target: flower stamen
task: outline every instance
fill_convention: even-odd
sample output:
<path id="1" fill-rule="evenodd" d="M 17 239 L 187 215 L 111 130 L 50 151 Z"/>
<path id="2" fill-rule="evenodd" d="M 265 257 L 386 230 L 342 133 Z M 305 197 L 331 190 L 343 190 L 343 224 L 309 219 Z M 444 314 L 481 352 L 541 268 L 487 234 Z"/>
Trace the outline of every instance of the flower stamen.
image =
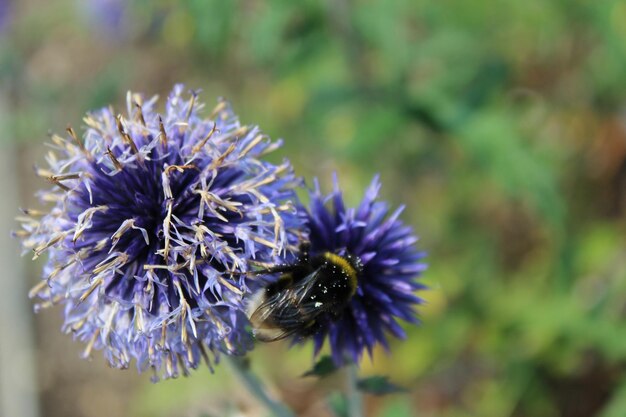
<path id="1" fill-rule="evenodd" d="M 192 148 L 191 153 L 193 155 L 200 151 L 205 145 L 212 136 L 217 130 L 216 128 L 218 124 L 214 123 L 213 126 L 210 131 L 205 138 Z"/>
<path id="2" fill-rule="evenodd" d="M 123 170 L 123 166 L 120 162 L 114 155 L 111 150 L 110 147 L 107 146 L 107 151 L 105 152 L 106 154 L 111 160 L 113 164 L 117 171 L 121 171 Z"/>

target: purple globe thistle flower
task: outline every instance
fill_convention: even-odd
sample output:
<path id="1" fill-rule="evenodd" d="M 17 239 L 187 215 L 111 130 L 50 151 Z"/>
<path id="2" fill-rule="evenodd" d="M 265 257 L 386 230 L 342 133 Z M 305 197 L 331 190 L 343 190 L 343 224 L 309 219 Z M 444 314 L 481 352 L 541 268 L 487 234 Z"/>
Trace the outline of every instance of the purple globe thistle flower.
<path id="1" fill-rule="evenodd" d="M 38 173 L 52 183 L 52 189 L 39 192 L 40 199 L 53 205 L 49 213 L 26 210 L 22 230 L 16 233 L 36 257 L 48 252 L 42 281 L 29 294 L 42 300 L 38 308 L 61 304 L 65 307 L 64 330 L 87 344 L 84 355 L 101 348 L 111 366 L 125 369 L 134 357 L 140 371 L 152 367 L 156 377 L 174 377 L 205 360 L 211 366 L 221 352 L 234 355 L 245 353 L 252 345 L 241 298 L 250 291 L 245 273 L 250 262 L 272 262 L 296 244 L 302 221 L 297 209 L 294 188 L 300 185 L 288 161 L 276 165 L 263 160 L 264 155 L 280 147 L 256 127 L 241 125 L 227 103 L 221 100 L 207 118 L 202 118 L 196 92 L 184 99 L 182 85 L 177 85 L 169 96 L 163 116 L 155 113 L 156 97 L 145 101 L 141 95 L 128 93 L 126 117 L 116 116 L 110 107 L 84 117 L 88 129 L 81 140 L 69 127 L 70 140 L 52 135 L 54 151 L 47 154 L 48 169 L 37 169 Z"/>
<path id="2" fill-rule="evenodd" d="M 365 349 L 371 357 L 374 345 L 379 344 L 388 349 L 387 333 L 399 338 L 405 338 L 405 332 L 399 324 L 398 319 L 413 323 L 418 323 L 415 307 L 424 301 L 414 293 L 426 287 L 417 281 L 419 274 L 427 268 L 421 261 L 425 254 L 417 250 L 415 244 L 418 240 L 411 228 L 405 225 L 399 219 L 403 206 L 389 215 L 389 207 L 385 202 L 377 201 L 380 184 L 376 175 L 359 206 L 355 208 L 346 208 L 335 176 L 333 192 L 327 196 L 322 195 L 317 179 L 312 193 L 308 215 L 308 223 L 311 257 L 328 251 L 341 256 L 351 255 L 360 258 L 362 270 L 357 277 L 357 289 L 344 311 L 328 316 L 327 321 L 313 337 L 316 355 L 320 351 L 327 338 L 334 362 L 339 366 L 348 361 L 359 362 Z"/>

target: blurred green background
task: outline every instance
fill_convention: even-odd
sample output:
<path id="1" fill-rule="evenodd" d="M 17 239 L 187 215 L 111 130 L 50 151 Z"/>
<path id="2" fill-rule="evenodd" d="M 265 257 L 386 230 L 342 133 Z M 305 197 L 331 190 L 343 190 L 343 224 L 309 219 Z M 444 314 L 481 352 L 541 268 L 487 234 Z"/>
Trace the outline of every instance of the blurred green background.
<path id="1" fill-rule="evenodd" d="M 408 340 L 392 344 L 391 354 L 378 352 L 361 366 L 363 375 L 383 373 L 410 390 L 409 394 L 365 398 L 369 417 L 554 417 L 626 417 L 626 2 L 618 0 L 480 0 L 201 1 L 123 0 L 0 0 L 0 147 L 15 169 L 4 168 L 3 187 L 12 187 L 14 198 L 4 198 L 3 218 L 11 219 L 19 206 L 36 206 L 32 192 L 47 185 L 35 179 L 31 166 L 43 163 L 47 130 L 63 133 L 67 122 L 78 127 L 85 111 L 112 103 L 122 110 L 127 89 L 164 96 L 176 81 L 203 90 L 201 98 L 211 107 L 218 96 L 228 97 L 244 123 L 258 123 L 270 136 L 287 140 L 275 157 L 288 157 L 308 182 L 316 175 L 329 190 L 332 171 L 337 171 L 349 202 L 356 203 L 375 172 L 381 173 L 383 197 L 394 205 L 407 204 L 403 219 L 414 226 L 430 256 L 422 326 L 408 328 Z M 33 383 L 42 417 L 169 416 L 235 415 L 264 416 L 262 408 L 249 398 L 223 363 L 213 376 L 205 369 L 185 379 L 150 384 L 149 376 L 109 369 L 99 354 L 90 362 L 79 360 L 80 346 L 60 333 L 60 308 L 33 317 L 25 289 L 37 281 L 40 267 L 26 258 L 22 293 L 8 295 L 23 302 L 21 317 L 4 321 L 3 338 L 31 326 Z M 331 392 L 342 387 L 341 375 L 317 381 L 299 376 L 312 365 L 310 347 L 292 348 L 277 344 L 259 347 L 251 356 L 253 365 L 302 416 L 326 416 Z M 19 251 L 16 242 L 10 242 L 8 260 L 15 259 Z M 14 378 L 4 367 L 5 393 Z M 1 279 L 6 288 L 17 276 L 5 273 Z"/>

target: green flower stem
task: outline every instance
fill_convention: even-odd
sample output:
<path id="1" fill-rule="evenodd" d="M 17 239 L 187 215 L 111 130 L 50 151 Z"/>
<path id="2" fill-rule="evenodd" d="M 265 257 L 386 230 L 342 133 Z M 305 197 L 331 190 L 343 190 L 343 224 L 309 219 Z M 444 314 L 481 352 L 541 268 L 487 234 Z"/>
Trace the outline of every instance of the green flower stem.
<path id="1" fill-rule="evenodd" d="M 348 412 L 348 417 L 363 417 L 363 396 L 357 385 L 358 381 L 358 369 L 356 365 L 352 364 L 346 366 L 347 374 L 347 390 Z"/>
<path id="2" fill-rule="evenodd" d="M 271 412 L 273 417 L 295 417 L 295 414 L 285 405 L 271 397 L 264 385 L 258 377 L 250 371 L 249 367 L 243 360 L 227 356 L 226 357 L 232 368 L 247 388 L 250 393 L 257 399 Z"/>

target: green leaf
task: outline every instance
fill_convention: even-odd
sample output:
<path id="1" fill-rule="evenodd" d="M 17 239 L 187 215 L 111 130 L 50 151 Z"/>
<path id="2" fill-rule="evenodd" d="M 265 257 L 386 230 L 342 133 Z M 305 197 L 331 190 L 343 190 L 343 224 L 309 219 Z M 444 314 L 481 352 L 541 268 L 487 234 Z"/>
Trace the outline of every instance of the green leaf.
<path id="1" fill-rule="evenodd" d="M 313 368 L 303 374 L 302 377 L 315 376 L 322 378 L 327 376 L 333 373 L 338 369 L 330 356 L 323 356 L 313 367 Z"/>
<path id="2" fill-rule="evenodd" d="M 391 383 L 386 376 L 373 376 L 368 378 L 360 379 L 357 383 L 357 388 L 362 391 L 366 393 L 377 395 L 383 395 L 404 392 L 408 391 L 404 388 Z"/>
<path id="3" fill-rule="evenodd" d="M 346 397 L 342 394 L 338 392 L 333 392 L 328 398 L 328 402 L 329 406 L 333 412 L 336 417 L 349 417 L 348 410 L 348 403 Z"/>

